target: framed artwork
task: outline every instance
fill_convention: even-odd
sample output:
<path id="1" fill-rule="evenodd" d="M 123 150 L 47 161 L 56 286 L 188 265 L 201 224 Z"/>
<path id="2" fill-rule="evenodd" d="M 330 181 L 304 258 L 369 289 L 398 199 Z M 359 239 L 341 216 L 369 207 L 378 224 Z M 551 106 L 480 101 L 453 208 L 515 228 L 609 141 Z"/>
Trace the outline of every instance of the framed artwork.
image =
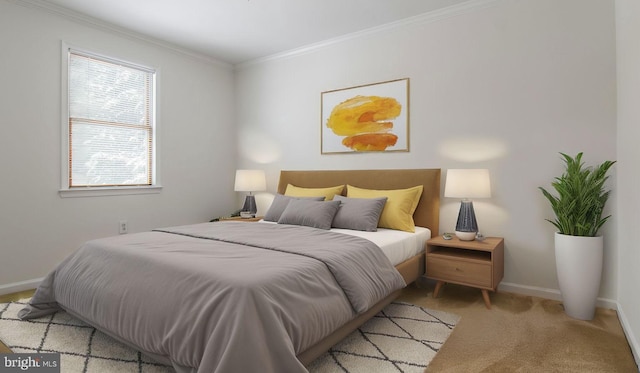
<path id="1" fill-rule="evenodd" d="M 321 94 L 321 154 L 341 153 L 409 151 L 409 78 L 401 79 L 323 92 Z"/>

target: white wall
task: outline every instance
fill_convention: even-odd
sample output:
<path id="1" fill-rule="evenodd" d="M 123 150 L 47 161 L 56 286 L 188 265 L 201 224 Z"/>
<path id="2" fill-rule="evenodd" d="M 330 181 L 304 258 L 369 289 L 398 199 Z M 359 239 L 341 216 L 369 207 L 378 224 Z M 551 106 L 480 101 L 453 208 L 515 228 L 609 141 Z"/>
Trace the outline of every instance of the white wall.
<path id="1" fill-rule="evenodd" d="M 588 165 L 616 158 L 615 43 L 614 7 L 612 2 L 596 0 L 518 0 L 494 2 L 488 7 L 409 24 L 340 40 L 323 46 L 239 66 L 236 75 L 237 121 L 242 141 L 239 145 L 240 165 L 244 167 L 262 167 L 268 171 L 268 187 L 274 193 L 279 169 L 489 168 L 492 176 L 493 199 L 474 202 L 480 228 L 486 235 L 504 236 L 506 241 L 505 284 L 555 294 L 557 287 L 553 241 L 554 227 L 543 219 L 552 217 L 552 211 L 536 187 L 547 186 L 564 169 L 558 151 L 573 154 L 583 150 Z M 324 91 L 406 77 L 410 78 L 410 153 L 320 155 L 320 94 Z M 616 240 L 618 217 L 615 213 L 604 232 L 606 248 L 605 268 L 600 297 L 616 300 L 617 245 Z M 453 231 L 459 206 L 459 201 L 442 199 L 441 231 Z M 614 190 L 609 208 L 615 206 L 617 194 L 614 168 L 610 185 Z"/>
<path id="2" fill-rule="evenodd" d="M 0 197 L 0 293 L 14 291 L 17 283 L 43 277 L 58 262 L 86 240 L 118 234 L 118 220 L 128 219 L 130 233 L 157 227 L 200 222 L 227 213 L 234 207 L 233 181 L 235 165 L 235 128 L 233 124 L 233 71 L 231 67 L 190 56 L 101 27 L 59 16 L 24 3 L 0 0 L 0 123 L 2 134 L 0 138 Z M 61 171 L 60 139 L 61 133 L 61 40 L 76 46 L 160 68 L 158 101 L 161 150 L 160 168 L 163 188 L 160 194 L 85 198 L 62 198 L 58 195 Z"/>
<path id="3" fill-rule="evenodd" d="M 618 229 L 619 239 L 619 263 L 618 290 L 619 314 L 635 354 L 636 362 L 640 365 L 640 297 L 638 297 L 638 285 L 640 281 L 640 272 L 637 267 L 640 262 L 640 245 L 637 238 L 637 224 L 640 220 L 640 197 L 637 192 L 640 188 L 640 149 L 637 144 L 640 137 L 640 47 L 637 40 L 640 33 L 640 2 L 633 0 L 616 0 L 617 61 L 618 87 L 617 93 L 618 111 L 618 190 L 619 196 L 617 208 L 619 219 Z"/>

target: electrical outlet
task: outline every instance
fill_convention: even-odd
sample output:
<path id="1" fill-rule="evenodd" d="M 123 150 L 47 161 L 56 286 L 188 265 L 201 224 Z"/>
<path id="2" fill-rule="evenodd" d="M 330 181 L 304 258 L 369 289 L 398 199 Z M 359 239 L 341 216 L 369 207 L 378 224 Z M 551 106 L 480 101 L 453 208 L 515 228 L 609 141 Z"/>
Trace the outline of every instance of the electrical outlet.
<path id="1" fill-rule="evenodd" d="M 119 233 L 122 234 L 126 234 L 128 231 L 128 224 L 126 220 L 121 220 L 119 223 Z"/>

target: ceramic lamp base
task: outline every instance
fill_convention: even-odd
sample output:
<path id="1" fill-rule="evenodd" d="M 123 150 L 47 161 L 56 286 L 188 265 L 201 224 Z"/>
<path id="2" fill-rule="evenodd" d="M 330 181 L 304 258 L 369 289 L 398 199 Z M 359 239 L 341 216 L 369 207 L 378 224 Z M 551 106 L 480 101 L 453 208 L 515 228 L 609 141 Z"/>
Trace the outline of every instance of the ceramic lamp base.
<path id="1" fill-rule="evenodd" d="M 251 214 L 255 215 L 257 212 L 257 207 L 255 199 L 255 196 L 251 195 L 247 195 L 245 199 L 244 204 L 241 211 L 244 212 L 248 212 Z"/>
<path id="2" fill-rule="evenodd" d="M 459 240 L 460 239 L 462 241 L 470 241 L 474 240 L 476 236 L 476 232 L 464 232 L 456 231 L 455 233 Z"/>
<path id="3" fill-rule="evenodd" d="M 468 200 L 463 200 L 461 203 L 460 209 L 456 225 L 455 233 L 458 238 L 463 241 L 470 241 L 474 240 L 478 231 L 478 227 L 476 219 L 472 201 Z"/>

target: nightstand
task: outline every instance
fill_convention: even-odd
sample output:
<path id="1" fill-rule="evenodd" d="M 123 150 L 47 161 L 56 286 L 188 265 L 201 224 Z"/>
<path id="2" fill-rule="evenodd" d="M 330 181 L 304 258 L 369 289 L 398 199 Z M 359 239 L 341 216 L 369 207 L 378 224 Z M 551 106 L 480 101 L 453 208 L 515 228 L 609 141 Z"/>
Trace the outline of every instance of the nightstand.
<path id="1" fill-rule="evenodd" d="M 450 240 L 445 240 L 441 235 L 426 241 L 426 277 L 437 281 L 433 295 L 437 297 L 442 285 L 448 282 L 477 288 L 481 289 L 486 307 L 490 310 L 491 306 L 488 290 L 495 291 L 504 274 L 504 239 L 499 237 L 488 237 L 481 241 L 461 241 L 455 236 Z"/>
<path id="2" fill-rule="evenodd" d="M 220 221 L 232 221 L 251 222 L 256 222 L 262 219 L 263 218 L 262 216 L 258 216 L 251 218 L 243 218 L 238 216 L 236 217 L 226 217 L 220 218 L 219 222 Z"/>

